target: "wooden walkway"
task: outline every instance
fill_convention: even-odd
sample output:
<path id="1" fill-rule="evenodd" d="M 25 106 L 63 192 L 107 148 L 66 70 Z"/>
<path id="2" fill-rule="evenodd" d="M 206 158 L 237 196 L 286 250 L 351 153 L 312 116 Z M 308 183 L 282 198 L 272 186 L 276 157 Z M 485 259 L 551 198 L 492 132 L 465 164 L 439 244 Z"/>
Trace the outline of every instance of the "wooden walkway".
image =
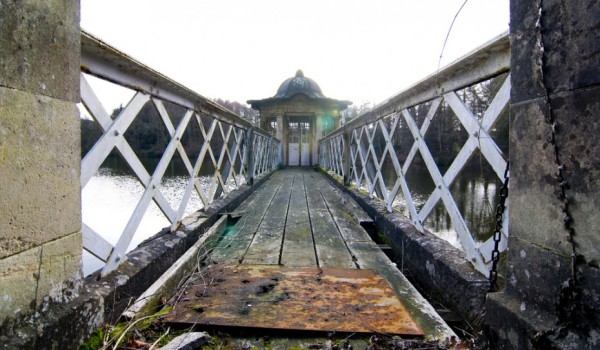
<path id="1" fill-rule="evenodd" d="M 430 341 L 456 338 L 455 334 L 376 244 L 360 224 L 370 219 L 350 197 L 331 184 L 321 172 L 305 168 L 290 168 L 277 171 L 235 210 L 239 219 L 223 232 L 224 220 L 210 230 L 221 231 L 207 248 L 209 253 L 200 270 L 181 287 L 175 296 L 175 306 L 163 321 L 176 324 L 235 327 L 239 329 L 286 330 L 327 332 L 400 334 Z M 288 336 L 275 333 L 277 341 L 282 341 L 282 348 L 290 345 Z M 243 337 L 237 341 L 245 342 Z"/>
<path id="2" fill-rule="evenodd" d="M 375 278 L 388 282 L 391 295 L 395 294 L 404 306 L 405 311 L 427 339 L 443 339 L 455 335 L 439 316 L 434 309 L 414 288 L 371 238 L 359 222 L 369 220 L 367 216 L 350 197 L 332 185 L 320 172 L 305 168 L 288 168 L 276 172 L 234 211 L 240 216 L 238 221 L 224 232 L 214 247 L 207 262 L 213 266 L 207 266 L 206 271 L 218 271 L 219 278 L 206 278 L 212 281 L 217 280 L 216 289 L 223 288 L 215 297 L 232 297 L 234 293 L 226 284 L 243 274 L 250 277 L 237 281 L 250 286 L 253 282 L 252 277 L 257 269 L 270 270 L 269 266 L 276 267 L 282 274 L 312 271 L 313 276 L 324 272 L 339 276 L 339 281 L 347 280 L 346 276 L 364 276 L 366 272 L 374 274 Z M 334 283 L 329 291 L 313 292 L 320 295 L 313 298 L 308 295 L 305 300 L 332 297 L 338 288 Z M 355 303 L 360 310 L 359 290 L 350 291 L 345 294 L 350 296 L 350 301 L 341 303 Z M 203 285 L 195 292 L 188 290 L 192 294 L 207 296 L 206 279 L 203 277 Z M 226 316 L 220 315 L 221 319 L 235 318 L 236 310 L 225 310 Z M 311 313 L 309 302 L 307 307 L 301 307 L 299 312 Z M 196 317 L 195 313 L 180 311 L 184 318 L 190 316 Z M 306 281 L 299 284 L 301 288 L 311 289 Z M 274 322 L 278 320 L 282 311 L 275 311 Z M 213 313 L 202 307 L 203 317 Z M 198 299 L 188 301 L 198 309 Z M 258 285 L 253 287 L 269 289 L 274 287 Z M 231 302 L 215 301 L 212 303 L 227 304 Z M 292 272 L 286 268 L 299 268 Z M 220 324 L 211 321 L 206 324 Z M 289 294 L 283 289 L 283 295 Z M 245 292 L 241 290 L 242 299 Z M 343 271 L 357 271 L 352 273 Z M 388 323 L 381 318 L 381 322 Z"/>
<path id="3" fill-rule="evenodd" d="M 321 174 L 313 170 L 298 168 L 279 171 L 236 210 L 243 213 L 242 217 L 217 246 L 212 255 L 212 259 L 220 263 L 235 263 L 259 265 L 310 266 L 348 268 L 369 268 L 367 259 L 358 259 L 377 247 L 349 209 L 343 203 L 342 198 L 347 201 L 346 195 L 335 189 L 331 185 Z"/>

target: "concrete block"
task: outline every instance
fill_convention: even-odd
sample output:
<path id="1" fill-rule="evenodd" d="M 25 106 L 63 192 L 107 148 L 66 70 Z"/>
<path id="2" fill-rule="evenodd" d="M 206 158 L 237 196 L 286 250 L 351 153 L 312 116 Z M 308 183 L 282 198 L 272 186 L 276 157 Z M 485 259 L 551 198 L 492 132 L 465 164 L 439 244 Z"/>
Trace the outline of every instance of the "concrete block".
<path id="1" fill-rule="evenodd" d="M 78 282 L 82 277 L 82 262 L 81 258 L 82 250 L 82 242 L 81 231 L 45 244 L 42 247 L 42 256 L 40 268 L 40 276 L 37 289 L 37 304 L 40 305 L 45 297 L 49 296 L 54 302 L 63 303 L 67 302 L 76 297 L 78 293 Z"/>
<path id="2" fill-rule="evenodd" d="M 544 96 L 546 92 L 542 88 L 542 77 L 539 70 L 539 52 L 537 45 L 536 33 L 532 30 L 537 20 L 537 9 L 535 1 L 510 1 L 510 31 L 511 53 L 511 102 L 513 105 L 520 102 Z M 520 77 L 528 77 L 528 79 L 523 79 Z"/>
<path id="3" fill-rule="evenodd" d="M 545 67 L 546 83 L 550 93 L 554 93 L 593 86 L 600 84 L 600 71 L 597 66 L 600 59 L 600 37 L 598 33 L 600 26 L 600 3 L 596 0 L 554 0 L 543 2 L 542 31 L 545 51 Z"/>
<path id="4" fill-rule="evenodd" d="M 578 253 L 583 255 L 587 261 L 597 266 L 600 264 L 600 234 L 598 234 L 598 224 L 600 220 L 600 159 L 600 144 L 597 139 L 600 134 L 600 86 L 592 88 L 583 89 L 557 94 L 551 98 L 551 103 L 558 125 L 556 134 L 560 157 L 564 165 L 564 174 L 569 183 L 569 187 L 566 192 L 571 202 L 570 210 L 575 231 L 574 239 Z"/>
<path id="5" fill-rule="evenodd" d="M 486 326 L 489 329 L 487 333 L 488 339 L 495 349 L 535 349 L 533 342 L 533 335 L 552 329 L 556 321 L 556 319 L 549 310 L 539 309 L 530 309 L 525 312 L 521 311 L 521 302 L 519 299 L 510 297 L 505 293 L 492 293 L 487 295 L 486 304 Z M 546 347 L 540 346 L 539 349 L 548 349 L 551 347 Z"/>
<path id="6" fill-rule="evenodd" d="M 49 298 L 54 302 L 66 302 L 76 297 L 78 290 L 77 282 L 81 277 L 81 234 L 79 232 L 0 260 L 0 315 L 0 319 L 7 317 L 15 317 L 21 314 L 26 314 L 38 307 Z M 69 279 L 72 283 L 66 283 Z"/>
<path id="7" fill-rule="evenodd" d="M 521 239 L 515 237 L 511 237 L 508 254 L 507 267 L 506 292 L 521 301 L 519 307 L 522 312 L 537 308 L 547 308 L 552 309 L 557 301 L 562 284 L 570 278 L 570 258 L 563 256 Z"/>
<path id="8" fill-rule="evenodd" d="M 17 90 L 0 87 L 0 178 L 2 182 L 0 188 L 0 248 L 0 259 L 81 230 L 80 195 L 79 175 L 80 171 L 80 135 L 78 113 L 74 103 L 43 96 L 38 96 Z"/>
<path id="9" fill-rule="evenodd" d="M 597 282 L 600 278 L 600 272 L 597 267 L 585 266 L 578 267 L 578 274 L 583 277 L 580 282 L 584 311 L 577 315 L 578 320 L 571 320 L 585 323 L 589 326 L 589 331 L 580 331 L 569 328 L 559 331 L 559 320 L 557 316 L 557 309 L 561 308 L 559 294 L 562 287 L 570 276 L 570 260 L 540 247 L 518 239 L 511 238 L 508 260 L 508 275 L 505 292 L 488 294 L 486 305 L 486 323 L 489 328 L 490 340 L 495 348 L 504 349 L 555 348 L 566 349 L 596 349 L 600 344 L 600 287 Z"/>
<path id="10" fill-rule="evenodd" d="M 554 175 L 557 170 L 552 146 L 548 143 L 547 138 L 551 128 L 544 120 L 547 110 L 540 99 L 511 106 L 510 115 L 510 156 L 511 168 L 510 191 L 509 195 L 511 208 L 510 213 L 510 231 L 511 237 L 519 238 L 557 252 L 566 257 L 570 255 L 570 250 L 563 227 L 563 217 L 556 191 L 557 185 Z"/>
<path id="11" fill-rule="evenodd" d="M 41 247 L 37 247 L 0 260 L 0 321 L 2 321 L 7 317 L 17 317 L 30 311 L 36 304 L 36 292 L 39 273 L 41 254 Z"/>
<path id="12" fill-rule="evenodd" d="M 70 101 L 75 102 L 79 100 L 80 39 L 79 14 L 79 3 L 75 0 L 27 0 L 23 1 L 3 0 L 0 4 L 0 46 L 2 50 L 0 57 L 0 86 L 10 87 Z"/>
<path id="13" fill-rule="evenodd" d="M 554 1 L 543 1 L 542 22 L 542 37 L 544 48 L 544 82 L 550 94 L 558 92 L 594 86 L 600 83 L 600 72 L 597 67 L 600 56 L 600 36 L 597 35 L 600 24 L 600 2 L 593 0 Z M 536 35 L 535 25 L 539 18 L 536 1 L 511 1 L 511 18 L 510 22 L 512 83 L 511 100 L 513 104 L 544 96 L 545 92 L 542 86 L 542 77 L 539 69 L 540 49 Z"/>

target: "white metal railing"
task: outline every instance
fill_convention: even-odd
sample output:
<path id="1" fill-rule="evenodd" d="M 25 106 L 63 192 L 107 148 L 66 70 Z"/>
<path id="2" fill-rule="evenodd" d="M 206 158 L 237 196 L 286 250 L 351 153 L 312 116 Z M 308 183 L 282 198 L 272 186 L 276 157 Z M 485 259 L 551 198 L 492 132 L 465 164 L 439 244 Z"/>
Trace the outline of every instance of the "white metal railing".
<path id="1" fill-rule="evenodd" d="M 360 188 L 364 186 L 371 197 L 378 197 L 383 200 L 391 213 L 394 201 L 401 189 L 411 221 L 418 230 L 423 231 L 423 224 L 437 204 L 441 200 L 451 219 L 453 227 L 468 258 L 479 271 L 487 275 L 491 266 L 491 252 L 494 247 L 493 237 L 482 243 L 477 244 L 462 215 L 450 190 L 451 185 L 476 151 L 480 153 L 500 179 L 504 178 L 507 157 L 489 134 L 501 115 L 507 110 L 510 100 L 510 52 L 508 34 L 503 34 L 491 42 L 408 89 L 396 95 L 331 133 L 319 143 L 319 159 L 321 167 L 343 177 L 348 182 L 352 181 Z M 446 171 L 442 172 L 437 166 L 426 140 L 427 131 L 439 114 L 441 104 L 449 107 L 468 134 L 468 138 Z M 418 151 L 436 187 L 419 211 L 411 192 L 411 185 L 405 177 Z M 505 79 L 484 112 L 475 114 L 457 94 L 459 90 L 492 79 Z M 398 157 L 392 140 L 401 123 L 408 128 L 413 139 L 410 150 L 403 161 Z M 387 187 L 384 181 L 382 171 L 386 159 L 391 162 L 397 176 L 393 186 Z M 500 251 L 506 250 L 508 233 L 508 209 L 504 214 L 503 236 L 500 245 Z M 413 111 L 416 106 L 428 110 L 423 122 L 419 128 Z"/>
<path id="2" fill-rule="evenodd" d="M 179 225 L 193 192 L 197 194 L 205 208 L 215 199 L 228 193 L 230 186 L 225 185 L 232 182 L 235 188 L 263 173 L 273 170 L 279 163 L 278 154 L 279 140 L 226 109 L 182 86 L 136 61 L 87 33 L 81 32 L 81 100 L 83 105 L 102 130 L 103 134 L 81 161 L 81 188 L 83 189 L 112 151 L 116 149 L 138 179 L 144 190 L 143 194 L 119 238 L 114 246 L 83 222 L 83 248 L 106 263 L 101 274 L 114 270 L 122 259 L 149 205 L 154 201 L 169 221 L 173 231 Z M 124 136 L 129 127 L 147 103 L 153 103 L 171 138 L 152 174 L 148 172 Z M 136 92 L 125 108 L 112 120 L 86 78 L 86 74 L 126 87 Z M 176 207 L 172 207 L 160 190 L 160 185 L 168 166 L 176 153 L 182 160 L 189 176 L 183 197 Z M 203 143 L 198 153 L 191 159 L 185 151 L 182 136 L 187 127 L 195 122 L 202 135 Z M 204 164 L 210 164 L 214 170 L 209 188 L 199 186 L 199 174 Z M 176 104 L 185 111 L 177 125 L 173 125 L 172 119 L 164 103 Z M 210 142 L 216 137 L 222 141 L 221 149 L 214 152 Z"/>

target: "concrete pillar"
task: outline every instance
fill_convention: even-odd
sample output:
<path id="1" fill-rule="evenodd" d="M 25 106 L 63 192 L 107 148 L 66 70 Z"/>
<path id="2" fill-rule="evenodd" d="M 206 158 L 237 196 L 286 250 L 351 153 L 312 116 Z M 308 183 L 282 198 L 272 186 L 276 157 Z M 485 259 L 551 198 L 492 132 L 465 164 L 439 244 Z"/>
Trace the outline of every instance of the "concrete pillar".
<path id="1" fill-rule="evenodd" d="M 81 220 L 79 176 L 80 172 L 80 138 L 79 117 L 76 104 L 79 100 L 80 33 L 79 22 L 79 2 L 75 0 L 0 0 L 0 237 L 0 323 L 3 323 L 1 341 L 6 346 L 5 331 L 24 317 L 50 301 L 63 302 L 76 296 L 72 287 L 81 277 Z"/>
<path id="2" fill-rule="evenodd" d="M 284 148 L 283 141 L 283 116 L 277 116 L 277 132 L 276 136 L 280 141 L 278 148 L 278 156 L 280 164 L 284 164 L 284 157 L 283 152 Z"/>
<path id="3" fill-rule="evenodd" d="M 277 124 L 276 137 L 280 140 L 282 140 L 283 134 L 283 116 L 277 116 L 276 118 Z"/>
<path id="4" fill-rule="evenodd" d="M 493 342 L 499 348 L 523 349 L 534 348 L 590 349 L 600 347 L 600 275 L 598 267 L 600 260 L 600 146 L 598 139 L 600 132 L 600 37 L 600 2 L 595 0 L 531 1 L 511 0 L 511 60 L 510 157 L 511 164 L 510 195 L 510 232 L 506 286 L 503 292 L 490 295 L 487 301 L 486 322 L 489 326 Z M 562 181 L 568 205 L 562 199 Z M 559 164 L 563 164 L 562 175 L 558 177 Z"/>

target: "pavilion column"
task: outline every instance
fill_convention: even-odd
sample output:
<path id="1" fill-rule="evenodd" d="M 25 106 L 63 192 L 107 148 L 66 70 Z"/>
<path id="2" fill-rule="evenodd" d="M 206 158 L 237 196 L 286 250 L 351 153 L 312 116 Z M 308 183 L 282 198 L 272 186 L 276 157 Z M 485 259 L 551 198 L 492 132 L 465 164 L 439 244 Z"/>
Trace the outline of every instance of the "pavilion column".
<path id="1" fill-rule="evenodd" d="M 600 2 L 595 0 L 533 1 L 511 0 L 511 80 L 512 84 L 510 118 L 510 231 L 506 285 L 504 292 L 488 295 L 486 321 L 489 326 L 493 344 L 500 348 L 518 349 L 535 348 L 600 348 L 600 342 L 600 248 L 600 144 L 597 139 L 600 134 L 600 40 Z"/>

